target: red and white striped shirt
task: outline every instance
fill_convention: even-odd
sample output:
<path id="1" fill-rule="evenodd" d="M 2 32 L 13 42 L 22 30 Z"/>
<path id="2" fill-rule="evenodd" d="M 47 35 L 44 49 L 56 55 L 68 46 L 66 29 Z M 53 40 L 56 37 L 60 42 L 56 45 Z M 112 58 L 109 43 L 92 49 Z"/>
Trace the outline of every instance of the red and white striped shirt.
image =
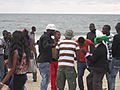
<path id="1" fill-rule="evenodd" d="M 77 43 L 78 42 L 76 42 L 72 40 L 60 40 L 62 41 L 58 42 L 58 46 L 57 44 L 56 49 L 60 50 L 59 51 L 59 55 L 58 64 L 60 66 L 74 66 L 75 57 L 76 55 L 75 54 L 78 49 L 79 51 L 79 47 Z"/>

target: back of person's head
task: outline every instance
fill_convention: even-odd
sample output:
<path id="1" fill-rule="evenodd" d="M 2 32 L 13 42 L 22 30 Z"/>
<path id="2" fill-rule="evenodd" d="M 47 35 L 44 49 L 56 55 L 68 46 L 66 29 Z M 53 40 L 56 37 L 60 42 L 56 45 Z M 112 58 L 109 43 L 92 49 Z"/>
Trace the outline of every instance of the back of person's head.
<path id="1" fill-rule="evenodd" d="M 81 45 L 83 45 L 85 41 L 84 37 L 79 37 L 78 39 L 78 43 Z"/>
<path id="2" fill-rule="evenodd" d="M 14 38 L 19 39 L 23 37 L 22 35 L 23 35 L 21 31 L 14 31 L 12 35 L 13 37 Z"/>
<path id="3" fill-rule="evenodd" d="M 25 28 L 21 31 L 24 33 L 28 34 L 30 32 Z"/>
<path id="4" fill-rule="evenodd" d="M 118 34 L 119 32 L 120 34 L 120 22 L 116 24 L 115 28 Z"/>
<path id="5" fill-rule="evenodd" d="M 18 54 L 20 58 L 19 59 L 21 62 L 23 50 L 23 43 L 24 45 L 23 41 L 24 41 L 23 35 L 21 31 L 14 31 L 12 35 L 12 37 L 10 45 L 10 56 L 9 54 L 10 62 L 11 66 L 12 65 L 14 52 L 16 50 L 18 50 Z"/>
<path id="6" fill-rule="evenodd" d="M 102 42 L 104 40 L 100 37 L 98 37 L 94 39 L 94 43 L 97 44 Z"/>
<path id="7" fill-rule="evenodd" d="M 74 34 L 73 30 L 66 30 L 64 35 L 65 37 L 66 38 L 71 39 L 74 35 Z"/>
<path id="8" fill-rule="evenodd" d="M 102 36 L 94 38 L 94 43 L 96 44 L 100 43 L 104 41 L 104 42 L 108 42 L 109 41 L 109 37 L 107 36 Z"/>
<path id="9" fill-rule="evenodd" d="M 29 46 L 27 44 L 24 37 L 23 32 L 19 31 L 14 31 L 12 35 L 10 46 L 10 53 L 9 58 L 10 56 L 10 62 L 12 62 L 13 58 L 14 52 L 16 49 L 18 51 L 19 59 L 20 63 L 21 62 L 24 51 L 25 52 L 27 56 L 26 59 L 27 57 L 27 62 L 29 60 L 28 57 L 29 59 L 28 48 Z M 11 63 L 11 64 L 12 64 L 13 63 Z"/>
<path id="10" fill-rule="evenodd" d="M 26 28 L 22 30 L 22 32 L 25 38 L 28 39 L 29 39 L 29 32 Z"/>

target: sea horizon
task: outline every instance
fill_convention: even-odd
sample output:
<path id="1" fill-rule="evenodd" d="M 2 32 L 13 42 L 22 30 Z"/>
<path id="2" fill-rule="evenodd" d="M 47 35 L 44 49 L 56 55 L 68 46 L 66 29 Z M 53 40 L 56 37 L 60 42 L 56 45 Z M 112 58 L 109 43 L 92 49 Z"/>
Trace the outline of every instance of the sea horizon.
<path id="1" fill-rule="evenodd" d="M 66 29 L 72 29 L 77 36 L 80 35 L 86 35 L 89 30 L 89 25 L 90 23 L 94 23 L 97 29 L 101 31 L 103 26 L 103 25 L 107 24 L 111 26 L 111 32 L 114 33 L 116 32 L 114 26 L 115 28 L 116 23 L 120 22 L 120 14 L 100 14 L 98 13 L 94 14 L 88 13 L 90 14 L 72 13 L 13 13 L 7 12 L 9 13 L 0 13 L 0 31 L 7 30 L 11 32 L 15 31 L 16 30 L 23 30 L 25 28 L 29 31 L 30 31 L 32 26 L 36 26 L 37 30 L 36 35 L 39 36 L 45 31 L 45 28 L 47 24 L 51 23 L 55 24 L 58 29 L 62 34 L 63 35 Z"/>

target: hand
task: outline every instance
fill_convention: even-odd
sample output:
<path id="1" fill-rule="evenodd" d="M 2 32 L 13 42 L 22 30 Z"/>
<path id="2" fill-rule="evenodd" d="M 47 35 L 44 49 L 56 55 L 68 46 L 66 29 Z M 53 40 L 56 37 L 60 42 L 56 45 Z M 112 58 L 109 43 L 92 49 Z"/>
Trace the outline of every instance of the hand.
<path id="1" fill-rule="evenodd" d="M 58 44 L 56 43 L 54 43 L 53 46 L 54 47 Z"/>
<path id="2" fill-rule="evenodd" d="M 4 85 L 0 84 L 0 90 L 2 90 L 2 89 Z"/>
<path id="3" fill-rule="evenodd" d="M 4 60 L 4 65 L 7 65 L 8 63 L 8 59 Z"/>

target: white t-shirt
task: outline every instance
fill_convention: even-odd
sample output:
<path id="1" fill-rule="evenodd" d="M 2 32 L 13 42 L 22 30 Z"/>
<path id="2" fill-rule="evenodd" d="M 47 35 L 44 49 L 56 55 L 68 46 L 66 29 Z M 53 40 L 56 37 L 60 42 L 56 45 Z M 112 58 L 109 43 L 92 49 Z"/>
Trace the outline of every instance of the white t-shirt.
<path id="1" fill-rule="evenodd" d="M 104 36 L 104 35 L 101 31 L 97 30 L 96 31 L 96 37 Z"/>

